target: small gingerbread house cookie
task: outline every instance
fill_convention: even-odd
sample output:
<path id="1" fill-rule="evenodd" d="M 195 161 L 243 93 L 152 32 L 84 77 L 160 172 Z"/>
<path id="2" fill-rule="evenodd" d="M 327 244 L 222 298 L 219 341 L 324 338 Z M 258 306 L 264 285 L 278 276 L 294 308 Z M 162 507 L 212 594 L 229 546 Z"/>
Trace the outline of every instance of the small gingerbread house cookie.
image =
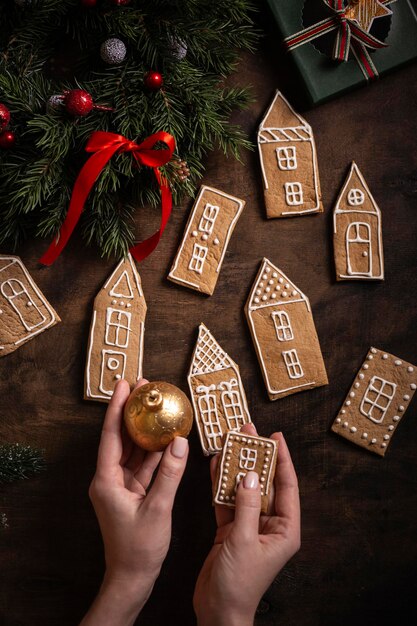
<path id="1" fill-rule="evenodd" d="M 221 504 L 231 507 L 235 506 L 236 491 L 240 482 L 249 471 L 256 471 L 259 477 L 261 492 L 261 512 L 266 513 L 268 509 L 269 494 L 274 480 L 278 445 L 276 440 L 229 431 L 225 437 L 223 449 L 217 467 L 216 478 L 213 489 L 213 500 L 215 504 Z"/>
<path id="2" fill-rule="evenodd" d="M 19 257 L 15 256 L 0 255 L 0 357 L 9 354 L 34 337 L 45 330 L 60 322 L 60 318 L 37 286 Z"/>
<path id="3" fill-rule="evenodd" d="M 352 162 L 351 168 L 337 200 L 334 212 L 334 251 L 337 280 L 384 280 L 384 264 L 381 219 L 381 212 L 372 195 L 356 163 Z"/>
<path id="4" fill-rule="evenodd" d="M 132 387 L 142 375 L 144 324 L 147 309 L 139 274 L 130 253 L 127 258 L 120 262 L 96 297 L 90 331 L 85 377 L 85 399 L 107 402 L 111 399 L 115 385 L 121 378 L 126 379 Z"/>
<path id="5" fill-rule="evenodd" d="M 333 432 L 379 456 L 384 456 L 395 432 L 417 388 L 417 368 L 393 355 L 372 347 L 369 351 L 332 426 Z"/>
<path id="6" fill-rule="evenodd" d="M 295 112 L 281 92 L 277 91 L 273 100 L 258 130 L 258 147 L 262 172 L 267 218 L 287 217 L 323 212 L 316 148 L 312 128 L 301 115 Z"/>
<path id="7" fill-rule="evenodd" d="M 193 206 L 181 243 L 168 276 L 169 280 L 206 294 L 211 295 L 214 291 L 230 238 L 246 202 L 221 191 L 207 186 L 202 186 Z"/>
<path id="8" fill-rule="evenodd" d="M 195 416 L 203 452 L 207 455 L 219 452 L 222 448 L 223 435 L 230 430 L 239 430 L 245 424 L 251 422 L 245 393 L 242 383 L 238 366 L 220 346 L 205 325 L 201 323 L 188 378 Z"/>
<path id="9" fill-rule="evenodd" d="M 268 260 L 264 258 L 245 307 L 245 312 L 270 400 L 275 400 L 297 392 L 328 384 L 328 380 L 309 300 L 291 280 Z"/>

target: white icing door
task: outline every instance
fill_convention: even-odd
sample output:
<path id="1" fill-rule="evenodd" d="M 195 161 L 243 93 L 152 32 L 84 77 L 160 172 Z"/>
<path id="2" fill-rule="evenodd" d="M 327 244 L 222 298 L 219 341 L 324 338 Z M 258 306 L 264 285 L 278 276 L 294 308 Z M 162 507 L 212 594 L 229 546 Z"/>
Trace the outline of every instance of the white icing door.
<path id="1" fill-rule="evenodd" d="M 126 365 L 126 355 L 122 352 L 111 350 L 102 350 L 102 357 L 101 368 L 100 383 L 99 387 L 101 392 L 110 396 L 113 394 L 114 388 L 117 381 L 124 377 Z"/>
<path id="2" fill-rule="evenodd" d="M 349 226 L 346 232 L 346 242 L 348 269 L 349 275 L 371 275 L 372 254 L 371 247 L 371 233 L 369 224 L 362 222 L 352 222 Z"/>
<path id="3" fill-rule="evenodd" d="M 30 331 L 38 327 L 46 321 L 46 317 L 42 313 L 30 296 L 24 284 L 19 279 L 9 279 L 1 284 L 1 292 L 18 315 L 20 320 L 26 331 Z"/>

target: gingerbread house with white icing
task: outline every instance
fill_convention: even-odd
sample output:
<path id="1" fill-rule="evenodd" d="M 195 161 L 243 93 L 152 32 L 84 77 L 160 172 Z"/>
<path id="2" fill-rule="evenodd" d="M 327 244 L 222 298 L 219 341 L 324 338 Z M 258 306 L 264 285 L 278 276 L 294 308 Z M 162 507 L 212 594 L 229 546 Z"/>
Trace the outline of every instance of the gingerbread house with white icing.
<path id="1" fill-rule="evenodd" d="M 263 179 L 267 218 L 286 217 L 323 212 L 316 148 L 312 128 L 300 114 L 296 113 L 280 91 L 277 91 L 273 100 L 258 130 L 258 147 Z"/>
<path id="2" fill-rule="evenodd" d="M 85 399 L 108 402 L 111 398 L 116 382 L 121 379 L 126 379 L 132 387 L 142 375 L 144 328 L 147 307 L 143 293 L 139 274 L 130 253 L 127 258 L 121 261 L 98 294 L 95 299 L 89 341 L 85 378 Z"/>
<path id="3" fill-rule="evenodd" d="M 368 187 L 363 176 L 355 162 L 352 163 L 349 173 L 338 197 L 334 211 L 333 221 L 334 225 L 334 248 L 336 275 L 337 281 L 348 280 L 384 280 L 384 263 L 381 218 L 381 212 Z"/>
<path id="4" fill-rule="evenodd" d="M 328 384 L 328 380 L 309 300 L 293 282 L 267 259 L 263 259 L 261 266 L 250 293 L 245 309 L 247 319 L 269 396 L 272 401 L 294 393 Z"/>
<path id="5" fill-rule="evenodd" d="M 207 455 L 217 453 L 222 449 L 222 436 L 229 431 L 239 431 L 244 424 L 251 422 L 245 393 L 242 383 L 238 366 L 222 348 L 205 325 L 201 323 L 189 373 L 188 379 L 198 431 L 203 451 Z"/>

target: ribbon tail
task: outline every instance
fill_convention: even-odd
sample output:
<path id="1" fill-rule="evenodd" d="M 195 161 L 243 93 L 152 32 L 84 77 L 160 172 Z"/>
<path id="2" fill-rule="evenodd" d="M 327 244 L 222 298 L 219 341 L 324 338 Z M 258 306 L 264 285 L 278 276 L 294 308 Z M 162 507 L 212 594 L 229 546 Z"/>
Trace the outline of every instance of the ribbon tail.
<path id="1" fill-rule="evenodd" d="M 334 18 L 330 17 L 325 19 L 290 36 L 284 39 L 284 44 L 288 50 L 298 47 L 338 28 Z"/>
<path id="2" fill-rule="evenodd" d="M 333 59 L 339 61 L 345 62 L 348 61 L 351 41 L 351 31 L 348 22 L 342 22 L 339 28 L 335 41 L 333 52 Z"/>
<path id="3" fill-rule="evenodd" d="M 121 146 L 117 143 L 92 155 L 84 165 L 79 174 L 75 182 L 67 214 L 56 239 L 51 244 L 48 249 L 39 261 L 41 264 L 49 266 L 55 261 L 65 247 L 74 230 L 74 229 L 80 218 L 86 200 L 91 190 L 102 170 L 113 155 Z"/>
<path id="4" fill-rule="evenodd" d="M 149 256 L 157 246 L 161 238 L 170 217 L 172 209 L 172 195 L 171 190 L 167 181 L 160 173 L 157 169 L 153 169 L 160 188 L 161 196 L 161 203 L 162 207 L 160 229 L 147 239 L 130 248 L 130 252 L 135 259 L 139 262 L 143 260 Z"/>
<path id="5" fill-rule="evenodd" d="M 379 76 L 377 69 L 372 60 L 370 55 L 364 45 L 363 45 L 353 38 L 351 45 L 351 48 L 353 52 L 357 62 L 367 81 L 372 80 L 378 78 Z"/>

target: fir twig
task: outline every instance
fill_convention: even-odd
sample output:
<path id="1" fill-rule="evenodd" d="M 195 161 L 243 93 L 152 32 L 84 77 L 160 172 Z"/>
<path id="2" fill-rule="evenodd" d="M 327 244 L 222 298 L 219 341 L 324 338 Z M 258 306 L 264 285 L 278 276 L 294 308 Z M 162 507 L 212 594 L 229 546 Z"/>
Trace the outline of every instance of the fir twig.
<path id="1" fill-rule="evenodd" d="M 4 483 L 11 482 L 18 479 L 25 479 L 46 469 L 46 463 L 42 452 L 30 446 L 17 443 L 5 444 L 0 445 L 0 483 Z"/>

